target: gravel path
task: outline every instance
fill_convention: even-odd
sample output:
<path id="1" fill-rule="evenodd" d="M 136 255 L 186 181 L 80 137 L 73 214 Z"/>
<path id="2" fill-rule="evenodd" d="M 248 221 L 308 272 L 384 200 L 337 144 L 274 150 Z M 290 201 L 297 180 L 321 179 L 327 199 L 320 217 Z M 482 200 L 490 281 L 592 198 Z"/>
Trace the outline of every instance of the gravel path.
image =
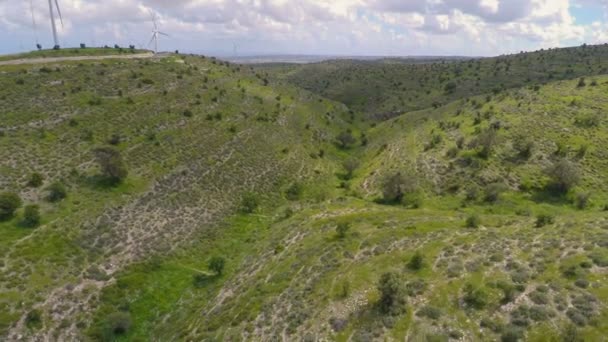
<path id="1" fill-rule="evenodd" d="M 37 58 L 29 58 L 19 59 L 4 61 L 0 61 L 0 66 L 5 65 L 35 64 L 49 63 L 67 61 L 97 60 L 108 59 L 126 59 L 149 58 L 156 56 L 154 53 L 143 53 L 141 54 L 119 55 L 91 56 L 85 56 L 63 57 Z"/>

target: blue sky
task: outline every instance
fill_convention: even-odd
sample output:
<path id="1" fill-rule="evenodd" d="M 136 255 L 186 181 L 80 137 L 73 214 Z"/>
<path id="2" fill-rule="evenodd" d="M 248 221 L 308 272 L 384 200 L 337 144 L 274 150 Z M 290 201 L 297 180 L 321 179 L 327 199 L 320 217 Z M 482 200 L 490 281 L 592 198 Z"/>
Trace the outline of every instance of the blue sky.
<path id="1" fill-rule="evenodd" d="M 553 47 L 608 42 L 608 27 L 605 23 L 608 0 L 318 0 L 59 0 L 64 18 L 64 26 L 59 25 L 61 46 L 76 46 L 82 42 L 88 45 L 134 45 L 146 48 L 152 31 L 151 12 L 157 13 L 162 30 L 168 32 L 172 37 L 160 40 L 160 49 L 220 55 L 233 55 L 235 51 L 239 55 L 270 54 L 390 55 L 494 55 Z M 36 30 L 33 26 L 29 0 L 0 0 L 0 31 L 3 35 L 0 53 L 10 53 L 31 50 L 38 40 L 45 48 L 53 46 L 47 0 L 32 0 Z"/>

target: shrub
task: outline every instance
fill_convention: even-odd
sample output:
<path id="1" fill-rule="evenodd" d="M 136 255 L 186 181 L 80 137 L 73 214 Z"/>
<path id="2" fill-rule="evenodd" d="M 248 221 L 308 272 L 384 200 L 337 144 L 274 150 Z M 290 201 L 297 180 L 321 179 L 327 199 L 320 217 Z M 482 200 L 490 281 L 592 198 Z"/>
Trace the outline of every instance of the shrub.
<path id="1" fill-rule="evenodd" d="M 14 214 L 17 209 L 21 207 L 22 201 L 20 197 L 15 193 L 9 192 L 0 193 L 0 221 L 10 219 Z"/>
<path id="2" fill-rule="evenodd" d="M 424 267 L 424 259 L 423 255 L 419 252 L 417 251 L 411 258 L 408 264 L 408 268 L 412 270 L 418 271 Z"/>
<path id="3" fill-rule="evenodd" d="M 207 267 L 218 275 L 221 275 L 223 271 L 225 264 L 225 259 L 219 256 L 215 256 L 210 259 Z"/>
<path id="4" fill-rule="evenodd" d="M 37 172 L 35 172 L 31 174 L 27 184 L 28 184 L 28 186 L 36 188 L 41 186 L 43 183 L 44 179 L 43 175 Z"/>
<path id="5" fill-rule="evenodd" d="M 581 88 L 586 86 L 586 82 L 584 77 L 581 77 L 579 80 L 579 81 L 577 85 L 578 88 Z"/>
<path id="6" fill-rule="evenodd" d="M 574 201 L 577 208 L 581 210 L 582 210 L 588 207 L 590 200 L 591 195 L 588 193 L 577 193 L 575 197 Z"/>
<path id="7" fill-rule="evenodd" d="M 54 182 L 45 189 L 49 192 L 48 193 L 47 200 L 51 202 L 57 202 L 62 200 L 67 197 L 67 191 L 65 187 L 62 183 L 57 181 L 58 182 Z"/>
<path id="8" fill-rule="evenodd" d="M 257 195 L 253 193 L 246 193 L 243 197 L 241 201 L 241 211 L 244 213 L 248 214 L 252 213 L 257 209 L 259 205 L 259 201 Z"/>
<path id="9" fill-rule="evenodd" d="M 522 136 L 521 136 L 517 138 L 516 139 L 513 145 L 515 150 L 516 150 L 519 157 L 525 160 L 527 160 L 532 156 L 533 152 L 535 146 L 534 141 L 529 138 Z"/>
<path id="10" fill-rule="evenodd" d="M 471 228 L 477 228 L 480 224 L 480 219 L 478 215 L 474 214 L 473 214 L 468 217 L 467 218 L 465 223 L 466 227 Z"/>
<path id="11" fill-rule="evenodd" d="M 468 284 L 465 286 L 463 300 L 466 305 L 471 308 L 478 310 L 485 308 L 488 303 L 488 294 L 481 288 L 475 288 L 472 284 Z"/>
<path id="12" fill-rule="evenodd" d="M 506 189 L 505 185 L 501 183 L 494 183 L 487 186 L 486 187 L 484 191 L 484 201 L 489 203 L 493 203 L 497 202 L 500 198 L 501 193 L 505 191 Z"/>
<path id="13" fill-rule="evenodd" d="M 415 178 L 411 176 L 406 176 L 399 172 L 397 172 L 384 180 L 382 188 L 383 194 L 383 199 L 385 203 L 401 203 L 404 197 L 407 193 L 415 192 L 417 188 L 417 183 Z"/>
<path id="14" fill-rule="evenodd" d="M 346 237 L 347 234 L 350 229 L 350 224 L 348 223 L 342 222 L 344 223 L 339 223 L 336 227 L 336 231 L 338 238 L 342 239 Z"/>
<path id="15" fill-rule="evenodd" d="M 38 205 L 27 205 L 24 209 L 24 213 L 23 220 L 22 222 L 24 226 L 29 227 L 35 227 L 39 225 L 41 220 L 40 209 Z"/>
<path id="16" fill-rule="evenodd" d="M 298 183 L 294 183 L 287 189 L 286 194 L 287 199 L 293 201 L 297 200 L 301 197 L 303 190 L 303 186 Z"/>
<path id="17" fill-rule="evenodd" d="M 555 220 L 553 215 L 547 214 L 541 214 L 537 216 L 536 223 L 536 227 L 539 228 L 543 227 L 547 225 L 553 224 Z"/>
<path id="18" fill-rule="evenodd" d="M 26 315 L 25 322 L 27 327 L 30 328 L 36 328 L 41 326 L 42 320 L 42 314 L 40 310 L 38 309 L 33 309 Z"/>
<path id="19" fill-rule="evenodd" d="M 356 143 L 356 139 L 352 134 L 350 131 L 344 131 L 337 136 L 337 144 L 340 148 L 347 149 L 349 148 Z"/>
<path id="20" fill-rule="evenodd" d="M 114 183 L 119 183 L 127 177 L 128 171 L 119 150 L 111 146 L 105 146 L 103 147 L 99 147 L 93 150 L 93 152 L 100 167 L 102 172 L 102 175 Z"/>
<path id="21" fill-rule="evenodd" d="M 545 170 L 546 175 L 552 179 L 552 184 L 555 189 L 563 193 L 567 192 L 573 187 L 577 185 L 580 181 L 580 173 L 577 167 L 571 162 L 565 159 L 563 159 L 551 165 L 552 166 Z"/>
<path id="22" fill-rule="evenodd" d="M 360 163 L 358 159 L 352 158 L 348 158 L 350 159 L 345 160 L 342 165 L 344 169 L 346 172 L 346 179 L 351 179 L 355 170 L 359 167 Z"/>
<path id="23" fill-rule="evenodd" d="M 423 317 L 427 317 L 431 319 L 436 320 L 440 318 L 442 314 L 442 313 L 441 309 L 432 306 L 426 305 L 416 312 L 416 316 Z"/>
<path id="24" fill-rule="evenodd" d="M 490 157 L 497 142 L 497 135 L 496 130 L 492 129 L 486 129 L 480 133 L 473 143 L 475 147 L 482 148 L 478 151 L 478 155 L 482 158 L 486 159 Z"/>
<path id="25" fill-rule="evenodd" d="M 379 309 L 382 313 L 390 315 L 398 315 L 403 313 L 406 311 L 407 299 L 406 301 L 407 291 L 404 280 L 403 280 L 401 275 L 395 272 L 387 272 L 382 275 L 378 284 L 378 289 L 380 293 Z"/>

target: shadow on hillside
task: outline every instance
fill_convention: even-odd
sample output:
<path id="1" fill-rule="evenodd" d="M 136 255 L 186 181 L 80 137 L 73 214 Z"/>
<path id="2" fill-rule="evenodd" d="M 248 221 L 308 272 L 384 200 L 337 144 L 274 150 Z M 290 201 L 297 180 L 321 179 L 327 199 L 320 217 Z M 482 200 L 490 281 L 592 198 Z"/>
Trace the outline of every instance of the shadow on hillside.
<path id="1" fill-rule="evenodd" d="M 99 190 L 110 189 L 120 185 L 120 182 L 115 179 L 107 177 L 100 175 L 91 175 L 89 176 L 82 176 L 81 181 L 84 185 L 90 188 L 95 190 Z"/>
<path id="2" fill-rule="evenodd" d="M 554 188 L 554 187 L 549 186 L 542 189 L 537 190 L 533 192 L 531 198 L 533 202 L 540 203 L 545 203 L 555 205 L 563 205 L 570 204 L 570 200 L 568 199 L 566 194 Z"/>

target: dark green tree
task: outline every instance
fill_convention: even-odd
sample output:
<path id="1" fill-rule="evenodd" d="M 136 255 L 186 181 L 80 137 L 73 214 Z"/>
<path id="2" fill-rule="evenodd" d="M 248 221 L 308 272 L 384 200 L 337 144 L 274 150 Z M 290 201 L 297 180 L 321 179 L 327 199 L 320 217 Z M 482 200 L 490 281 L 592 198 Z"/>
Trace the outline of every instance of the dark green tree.
<path id="1" fill-rule="evenodd" d="M 210 259 L 207 267 L 218 275 L 221 275 L 224 269 L 225 265 L 225 259 L 219 256 L 215 256 Z"/>
<path id="2" fill-rule="evenodd" d="M 38 205 L 27 205 L 24 209 L 23 221 L 22 222 L 24 226 L 29 227 L 35 227 L 39 225 L 41 220 L 40 209 Z"/>
<path id="3" fill-rule="evenodd" d="M 21 207 L 22 201 L 20 197 L 16 193 L 8 192 L 0 193 L 0 221 L 10 219 L 14 214 L 17 209 Z"/>
<path id="4" fill-rule="evenodd" d="M 387 272 L 382 275 L 378 284 L 378 289 L 380 293 L 379 309 L 382 313 L 390 315 L 398 315 L 404 313 L 407 308 L 407 290 L 405 282 L 401 275 L 395 272 Z"/>
<path id="5" fill-rule="evenodd" d="M 126 166 L 118 149 L 112 146 L 97 147 L 93 152 L 100 167 L 102 172 L 102 175 L 110 180 L 114 183 L 119 183 L 127 177 L 128 171 Z"/>

